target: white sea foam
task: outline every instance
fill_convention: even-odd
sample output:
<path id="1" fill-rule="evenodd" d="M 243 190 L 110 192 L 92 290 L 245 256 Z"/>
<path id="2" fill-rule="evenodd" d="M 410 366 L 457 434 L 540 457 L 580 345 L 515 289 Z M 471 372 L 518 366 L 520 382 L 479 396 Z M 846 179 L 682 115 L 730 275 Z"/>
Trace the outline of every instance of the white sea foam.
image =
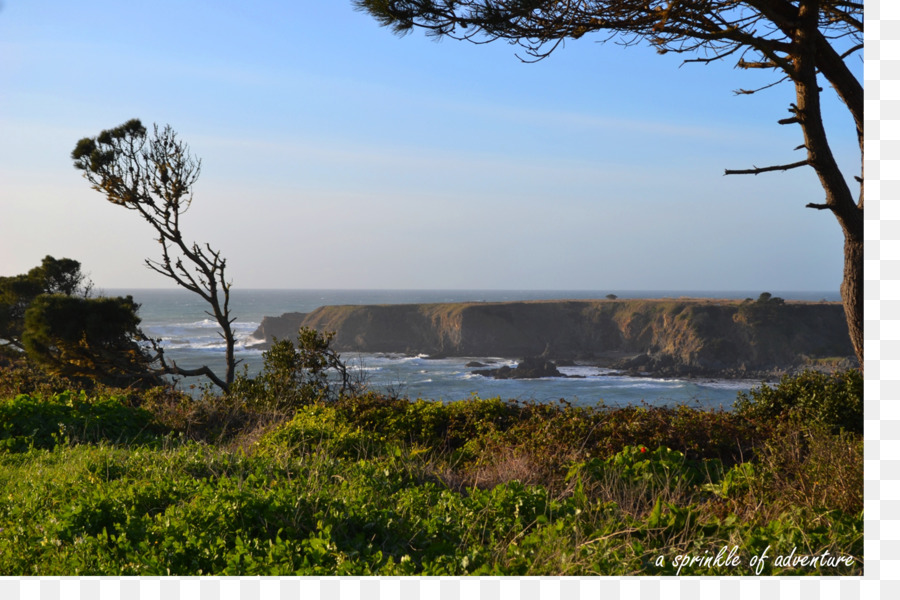
<path id="1" fill-rule="evenodd" d="M 570 367 L 558 367 L 558 369 L 563 375 L 572 376 L 579 376 L 589 378 L 599 377 L 601 374 L 599 367 L 581 366 L 572 366 Z"/>
<path id="2" fill-rule="evenodd" d="M 764 382 L 757 380 L 710 380 L 712 381 L 695 382 L 698 386 L 716 389 L 729 390 L 745 390 L 751 387 L 759 387 Z"/>

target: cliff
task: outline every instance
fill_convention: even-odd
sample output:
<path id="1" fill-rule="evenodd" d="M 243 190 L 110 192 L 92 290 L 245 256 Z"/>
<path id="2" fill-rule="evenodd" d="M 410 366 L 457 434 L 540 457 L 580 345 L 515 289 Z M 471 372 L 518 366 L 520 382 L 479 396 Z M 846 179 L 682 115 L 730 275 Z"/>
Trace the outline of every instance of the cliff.
<path id="1" fill-rule="evenodd" d="M 610 300 L 351 306 L 324 306 L 310 313 L 288 313 L 279 317 L 266 317 L 253 337 L 261 340 L 294 337 L 300 326 L 335 332 L 335 348 L 340 351 L 427 354 L 431 356 L 490 356 L 516 358 L 538 356 L 559 360 L 576 360 L 637 371 L 649 371 L 657 374 L 735 376 L 790 369 L 823 358 L 849 358 L 854 355 L 840 303 L 770 302 L 691 299 L 663 300 Z"/>

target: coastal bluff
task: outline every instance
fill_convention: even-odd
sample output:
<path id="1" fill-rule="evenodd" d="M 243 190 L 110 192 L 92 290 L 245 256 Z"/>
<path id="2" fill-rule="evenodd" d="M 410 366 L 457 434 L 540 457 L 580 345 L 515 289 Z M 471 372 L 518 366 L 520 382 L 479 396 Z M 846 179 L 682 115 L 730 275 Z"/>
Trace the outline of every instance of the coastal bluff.
<path id="1" fill-rule="evenodd" d="M 274 339 L 295 338 L 300 326 L 335 333 L 333 345 L 339 352 L 424 354 L 434 357 L 540 357 L 560 361 L 575 361 L 630 371 L 661 375 L 746 376 L 775 373 L 818 363 L 852 363 L 854 354 L 840 302 L 744 301 L 705 299 L 609 299 L 423 304 L 323 306 L 309 313 L 287 313 L 277 317 L 265 317 L 252 337 L 264 348 Z"/>

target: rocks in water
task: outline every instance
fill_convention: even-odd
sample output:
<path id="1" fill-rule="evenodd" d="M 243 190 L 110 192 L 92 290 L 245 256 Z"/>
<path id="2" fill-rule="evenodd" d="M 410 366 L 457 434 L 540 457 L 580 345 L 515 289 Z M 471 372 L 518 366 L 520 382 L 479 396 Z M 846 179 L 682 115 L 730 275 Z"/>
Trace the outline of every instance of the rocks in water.
<path id="1" fill-rule="evenodd" d="M 470 368 L 483 368 L 487 366 L 486 364 L 476 361 L 473 361 L 466 363 L 465 367 Z"/>
<path id="2" fill-rule="evenodd" d="M 472 371 L 475 374 L 498 379 L 534 379 L 548 377 L 566 377 L 558 369 L 554 362 L 539 358 L 527 357 L 518 363 L 517 368 L 512 368 L 508 366 L 504 366 L 497 369 L 485 369 Z"/>

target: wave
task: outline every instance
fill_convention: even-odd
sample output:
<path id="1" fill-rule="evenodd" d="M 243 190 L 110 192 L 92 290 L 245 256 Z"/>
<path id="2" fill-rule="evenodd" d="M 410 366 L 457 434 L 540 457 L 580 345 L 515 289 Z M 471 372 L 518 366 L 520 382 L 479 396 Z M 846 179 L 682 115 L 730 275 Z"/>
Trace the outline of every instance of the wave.
<path id="1" fill-rule="evenodd" d="M 558 367 L 559 372 L 568 376 L 578 376 L 588 378 L 593 378 L 602 376 L 601 370 L 597 367 L 581 366 L 574 366 L 572 367 Z"/>
<path id="2" fill-rule="evenodd" d="M 347 360 L 345 363 L 348 368 L 356 371 L 360 371 L 372 373 L 383 371 L 386 368 L 383 366 L 372 365 L 358 362 L 353 360 Z"/>
<path id="3" fill-rule="evenodd" d="M 745 390 L 749 387 L 759 387 L 763 382 L 759 380 L 710 380 L 712 381 L 695 382 L 699 387 L 703 387 L 715 389 L 730 390 L 736 390 L 738 391 Z"/>
<path id="4" fill-rule="evenodd" d="M 200 321 L 178 322 L 148 322 L 142 323 L 142 328 L 146 331 L 205 331 L 214 330 L 219 331 L 221 329 L 218 323 L 211 319 L 205 319 Z M 237 321 L 232 323 L 232 327 L 235 332 L 254 332 L 258 327 L 260 323 L 243 321 Z"/>
<path id="5" fill-rule="evenodd" d="M 217 321 L 210 318 L 206 318 L 201 320 L 185 321 L 167 321 L 163 322 L 155 321 L 146 321 L 142 322 L 142 327 L 153 329 L 184 328 L 187 329 L 203 329 L 208 328 L 219 329 L 220 327 Z M 250 329 L 254 330 L 259 327 L 260 323 L 253 321 L 236 321 L 232 323 L 232 327 L 236 329 Z"/>
<path id="6" fill-rule="evenodd" d="M 151 335 L 150 337 L 159 340 L 160 345 L 163 349 L 190 350 L 206 351 L 208 350 L 223 351 L 227 348 L 223 339 L 218 337 L 198 338 L 172 338 L 160 337 Z M 237 338 L 235 341 L 235 351 L 257 353 L 261 354 L 263 350 L 258 348 L 251 348 L 253 341 L 247 338 Z"/>
<path id="7" fill-rule="evenodd" d="M 417 364 L 421 363 L 421 361 L 430 359 L 429 355 L 425 354 L 420 354 L 413 356 L 409 356 L 403 355 L 396 358 L 392 360 L 399 362 L 404 362 L 408 363 Z"/>
<path id="8" fill-rule="evenodd" d="M 205 351 L 225 350 L 226 345 L 221 335 L 221 329 L 217 322 L 210 318 L 198 320 L 161 323 L 157 322 L 144 324 L 142 328 L 148 337 L 159 340 L 163 348 L 190 351 Z M 258 352 L 246 347 L 260 342 L 252 336 L 258 327 L 258 323 L 251 321 L 235 321 L 232 325 L 235 336 L 235 350 L 245 352 Z"/>

